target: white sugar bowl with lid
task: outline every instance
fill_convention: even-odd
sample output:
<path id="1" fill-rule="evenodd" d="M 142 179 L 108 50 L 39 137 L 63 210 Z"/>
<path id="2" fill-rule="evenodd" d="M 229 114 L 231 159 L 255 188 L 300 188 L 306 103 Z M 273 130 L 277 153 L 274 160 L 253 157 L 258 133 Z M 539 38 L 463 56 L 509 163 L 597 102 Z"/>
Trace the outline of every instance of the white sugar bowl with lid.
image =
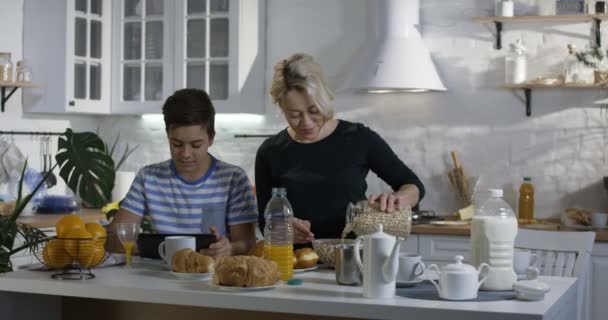
<path id="1" fill-rule="evenodd" d="M 454 257 L 455 263 L 444 266 L 440 270 L 436 264 L 429 265 L 428 271 L 435 270 L 439 276 L 438 283 L 431 279 L 431 281 L 438 291 L 440 298 L 450 300 L 468 300 L 477 298 L 479 288 L 486 279 L 490 266 L 483 262 L 479 267 L 479 269 L 475 269 L 472 265 L 462 263 L 463 256 L 458 255 Z M 480 279 L 481 270 L 486 269 L 484 276 Z"/>

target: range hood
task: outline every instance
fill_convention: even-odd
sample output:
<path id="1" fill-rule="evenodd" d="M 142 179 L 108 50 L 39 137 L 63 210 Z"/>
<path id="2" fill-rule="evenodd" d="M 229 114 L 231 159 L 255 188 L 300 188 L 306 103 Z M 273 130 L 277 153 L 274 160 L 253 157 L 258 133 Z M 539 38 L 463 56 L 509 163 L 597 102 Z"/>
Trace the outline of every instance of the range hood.
<path id="1" fill-rule="evenodd" d="M 443 91 L 446 90 L 438 74 L 429 52 L 415 26 L 419 24 L 419 0 L 369 0 L 371 19 L 371 24 L 374 28 L 373 32 L 366 42 L 363 53 L 355 67 L 348 87 L 358 92 L 377 93 L 406 92 Z"/>

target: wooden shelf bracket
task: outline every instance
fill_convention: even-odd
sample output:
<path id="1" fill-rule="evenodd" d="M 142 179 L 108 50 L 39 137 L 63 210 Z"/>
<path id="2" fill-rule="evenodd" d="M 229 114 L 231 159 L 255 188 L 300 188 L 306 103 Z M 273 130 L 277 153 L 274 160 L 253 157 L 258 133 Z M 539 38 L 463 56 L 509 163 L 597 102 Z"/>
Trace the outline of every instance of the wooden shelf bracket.
<path id="1" fill-rule="evenodd" d="M 0 111 L 3 112 L 5 111 L 5 105 L 8 100 L 15 92 L 19 87 L 17 86 L 11 87 L 5 86 L 1 86 L 3 87 L 0 87 L 1 92 L 0 105 Z M 6 94 L 7 89 L 11 90 Z"/>

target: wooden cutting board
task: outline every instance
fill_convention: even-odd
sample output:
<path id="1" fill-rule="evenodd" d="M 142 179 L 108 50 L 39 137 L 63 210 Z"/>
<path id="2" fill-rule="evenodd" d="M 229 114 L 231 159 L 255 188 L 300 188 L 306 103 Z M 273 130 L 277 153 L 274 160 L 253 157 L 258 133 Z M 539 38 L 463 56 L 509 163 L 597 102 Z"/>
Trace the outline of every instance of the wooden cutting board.
<path id="1" fill-rule="evenodd" d="M 60 218 L 69 213 L 63 214 L 36 214 L 34 215 L 21 217 L 17 219 L 17 222 L 30 225 L 37 228 L 43 228 L 54 227 L 56 223 Z M 83 219 L 85 223 L 92 222 L 97 222 L 101 220 L 105 220 L 105 214 L 100 211 L 100 209 L 82 209 L 79 215 Z"/>

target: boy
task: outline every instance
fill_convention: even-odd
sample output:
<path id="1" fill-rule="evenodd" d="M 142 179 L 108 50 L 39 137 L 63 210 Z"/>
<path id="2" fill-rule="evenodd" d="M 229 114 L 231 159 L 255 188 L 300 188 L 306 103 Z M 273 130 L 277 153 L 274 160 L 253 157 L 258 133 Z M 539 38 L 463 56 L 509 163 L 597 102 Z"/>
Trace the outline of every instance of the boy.
<path id="1" fill-rule="evenodd" d="M 257 221 L 257 207 L 250 183 L 243 169 L 214 158 L 208 152 L 208 148 L 212 145 L 215 133 L 214 126 L 215 111 L 210 99 L 206 92 L 196 89 L 183 89 L 176 92 L 166 100 L 162 110 L 170 147 L 171 159 L 147 166 L 140 170 L 110 227 L 110 231 L 116 223 L 127 222 L 140 223 L 144 215 L 150 215 L 156 233 L 206 233 L 208 230 L 216 236 L 217 242 L 201 252 L 212 257 L 246 254 L 255 243 L 255 225 Z"/>

